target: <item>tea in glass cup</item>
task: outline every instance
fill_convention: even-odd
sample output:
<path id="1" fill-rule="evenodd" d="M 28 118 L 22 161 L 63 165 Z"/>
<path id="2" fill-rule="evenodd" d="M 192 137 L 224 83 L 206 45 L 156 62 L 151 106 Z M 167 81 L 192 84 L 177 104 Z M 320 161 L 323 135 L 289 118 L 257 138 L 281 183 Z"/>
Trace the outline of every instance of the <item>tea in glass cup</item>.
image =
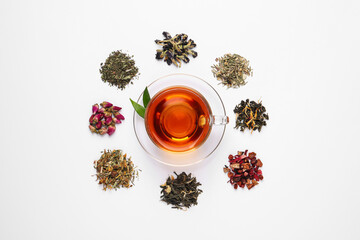
<path id="1" fill-rule="evenodd" d="M 191 88 L 183 86 L 173 86 L 162 90 L 155 95 L 148 104 L 145 114 L 145 124 L 147 132 L 151 140 L 159 147 L 168 151 L 181 152 L 187 151 L 198 148 L 207 138 L 211 130 L 212 123 L 211 122 L 212 113 L 208 103 L 204 97 L 198 92 Z"/>

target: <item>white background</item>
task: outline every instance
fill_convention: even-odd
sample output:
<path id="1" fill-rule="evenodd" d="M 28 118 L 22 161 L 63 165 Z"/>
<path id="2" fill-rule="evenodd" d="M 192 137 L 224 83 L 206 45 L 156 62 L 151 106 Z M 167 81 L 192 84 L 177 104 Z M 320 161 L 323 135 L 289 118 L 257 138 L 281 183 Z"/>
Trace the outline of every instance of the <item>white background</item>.
<path id="1" fill-rule="evenodd" d="M 142 1 L 0 1 L 0 128 L 0 239 L 360 239 L 359 144 L 359 85 L 360 65 L 359 30 L 360 14 L 359 1 Z M 177 168 L 167 167 L 149 158 L 137 142 L 132 125 L 132 108 L 128 97 L 137 98 L 145 86 L 157 78 L 170 73 L 189 73 L 207 80 L 223 98 L 230 121 L 222 143 L 212 157 L 193 167 Z M 104 192 L 95 181 L 93 163 L 104 149 L 123 149 L 143 171 L 134 188 Z M 203 193 L 198 200 L 199 204 L 186 211 L 177 211 L 160 201 L 160 186 L 174 170 L 192 172 L 202 184 Z M 264 181 L 250 191 L 239 189 L 235 191 L 228 183 L 222 168 L 227 162 L 227 154 L 246 149 L 256 152 L 263 163 Z M 111 51 L 120 49 L 133 54 L 141 73 L 139 80 L 122 91 L 103 83 L 100 78 L 99 67 Z M 210 67 L 216 58 L 226 53 L 237 53 L 249 59 L 254 70 L 254 75 L 246 86 L 239 89 L 225 89 L 213 78 Z M 198 56 L 180 69 L 155 60 L 156 39 L 160 39 L 164 30 L 173 34 L 185 32 L 197 43 Z M 261 133 L 244 133 L 233 129 L 235 117 L 232 111 L 235 105 L 246 98 L 257 100 L 261 98 L 271 118 Z M 92 135 L 87 126 L 92 104 L 109 101 L 122 107 L 126 119 L 111 137 Z"/>

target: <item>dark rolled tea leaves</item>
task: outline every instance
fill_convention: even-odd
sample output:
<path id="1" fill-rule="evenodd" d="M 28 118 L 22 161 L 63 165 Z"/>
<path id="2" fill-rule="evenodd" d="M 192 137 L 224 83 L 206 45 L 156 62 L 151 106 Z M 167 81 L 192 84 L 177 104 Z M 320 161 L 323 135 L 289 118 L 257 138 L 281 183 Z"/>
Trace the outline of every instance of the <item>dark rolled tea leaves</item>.
<path id="1" fill-rule="evenodd" d="M 113 51 L 106 60 L 105 63 L 101 63 L 101 67 L 100 70 L 102 81 L 109 83 L 110 86 L 115 86 L 122 90 L 130 83 L 133 84 L 132 80 L 138 77 L 138 69 L 135 65 L 135 60 L 134 62 L 133 58 L 134 57 L 120 51 Z"/>
<path id="2" fill-rule="evenodd" d="M 240 128 L 240 131 L 245 131 L 243 130 L 247 129 L 251 130 L 251 133 L 256 130 L 261 131 L 262 127 L 267 125 L 266 122 L 269 118 L 268 114 L 266 113 L 266 109 L 262 104 L 262 102 L 249 101 L 249 99 L 245 99 L 247 100 L 245 101 L 242 100 L 240 104 L 236 105 L 234 112 L 236 115 L 236 123 L 235 128 L 238 129 Z"/>
<path id="3" fill-rule="evenodd" d="M 171 35 L 167 32 L 163 32 L 164 40 L 155 40 L 155 43 L 163 47 L 162 49 L 158 49 L 155 58 L 159 60 L 163 60 L 169 65 L 173 64 L 177 66 L 177 67 L 181 67 L 181 61 L 187 63 L 191 60 L 187 57 L 190 55 L 194 58 L 198 56 L 197 51 L 191 50 L 196 47 L 195 42 L 191 39 L 188 40 L 188 35 L 184 34 L 185 33 L 175 35 L 175 37 L 171 37 Z"/>
<path id="4" fill-rule="evenodd" d="M 175 171 L 176 178 L 173 176 L 169 176 L 167 180 L 164 184 L 160 186 L 162 190 L 161 191 L 161 200 L 168 204 L 173 205 L 172 208 L 185 210 L 193 205 L 197 205 L 197 201 L 198 195 L 202 193 L 202 190 L 197 188 L 202 184 L 197 182 L 195 177 L 191 177 L 191 173 L 187 175 L 184 171 L 178 175 Z"/>

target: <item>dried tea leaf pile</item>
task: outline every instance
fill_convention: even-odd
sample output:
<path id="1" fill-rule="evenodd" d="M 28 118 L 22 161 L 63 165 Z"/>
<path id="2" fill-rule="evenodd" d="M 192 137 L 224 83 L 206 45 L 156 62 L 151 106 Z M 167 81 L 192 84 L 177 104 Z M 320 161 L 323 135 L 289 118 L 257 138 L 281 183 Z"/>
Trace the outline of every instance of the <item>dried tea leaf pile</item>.
<path id="1" fill-rule="evenodd" d="M 214 60 L 219 63 L 212 66 L 212 70 L 214 77 L 221 81 L 221 84 L 230 88 L 237 88 L 246 84 L 246 78 L 251 75 L 252 77 L 252 70 L 249 61 L 243 57 L 237 54 L 225 54 L 223 57 L 217 58 Z"/>
<path id="2" fill-rule="evenodd" d="M 158 49 L 156 55 L 156 59 L 160 60 L 163 59 L 169 65 L 173 64 L 177 66 L 177 67 L 181 67 L 181 61 L 187 63 L 191 60 L 187 57 L 190 55 L 194 58 L 198 56 L 197 51 L 191 50 L 196 47 L 195 42 L 191 39 L 188 40 L 188 35 L 184 34 L 178 34 L 173 37 L 167 32 L 163 32 L 164 40 L 155 40 L 155 43 L 163 47 L 162 49 Z"/>
<path id="3" fill-rule="evenodd" d="M 160 186 L 162 188 L 161 193 L 161 200 L 169 204 L 173 205 L 172 208 L 181 209 L 187 209 L 193 205 L 197 205 L 197 201 L 198 195 L 202 193 L 202 190 L 197 188 L 202 184 L 197 182 L 195 177 L 191 177 L 191 173 L 187 175 L 184 171 L 178 175 L 175 171 L 176 179 L 174 176 L 170 176 L 164 184 Z"/>
<path id="4" fill-rule="evenodd" d="M 131 157 L 127 157 L 127 154 L 123 154 L 123 150 L 114 150 L 112 151 L 108 150 L 104 150 L 99 160 L 94 161 L 94 167 L 96 170 L 96 176 L 99 183 L 103 185 L 103 190 L 110 189 L 117 189 L 121 187 L 126 188 L 133 187 L 135 178 L 138 177 L 138 171 L 131 160 Z"/>
<path id="5" fill-rule="evenodd" d="M 266 112 L 266 108 L 262 105 L 262 102 L 249 101 L 249 99 L 245 99 L 247 100 L 245 101 L 242 100 L 240 104 L 236 105 L 234 112 L 236 115 L 236 123 L 235 127 L 236 129 L 240 128 L 240 131 L 245 131 L 243 130 L 247 129 L 251 130 L 251 133 L 255 130 L 261 131 L 262 127 L 267 125 L 266 121 L 269 120 L 269 116 Z"/>
<path id="6" fill-rule="evenodd" d="M 101 63 L 101 67 L 100 70 L 102 81 L 109 83 L 110 86 L 115 86 L 122 90 L 130 83 L 133 84 L 132 79 L 138 78 L 138 74 L 139 70 L 135 65 L 134 57 L 120 51 L 113 51 L 106 60 L 105 63 Z"/>

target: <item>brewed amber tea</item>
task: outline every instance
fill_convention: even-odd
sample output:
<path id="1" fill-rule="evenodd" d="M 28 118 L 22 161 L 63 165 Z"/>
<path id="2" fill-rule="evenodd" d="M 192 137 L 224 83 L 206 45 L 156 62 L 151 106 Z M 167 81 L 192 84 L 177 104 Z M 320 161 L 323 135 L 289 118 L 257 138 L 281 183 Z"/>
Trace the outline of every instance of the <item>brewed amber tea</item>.
<path id="1" fill-rule="evenodd" d="M 155 95 L 148 104 L 145 115 L 145 123 L 148 134 L 154 143 L 161 148 L 172 151 L 187 151 L 198 147 L 205 141 L 209 134 L 211 129 L 210 121 L 211 111 L 209 105 L 202 95 L 193 89 L 181 86 L 176 86 L 165 89 Z"/>

